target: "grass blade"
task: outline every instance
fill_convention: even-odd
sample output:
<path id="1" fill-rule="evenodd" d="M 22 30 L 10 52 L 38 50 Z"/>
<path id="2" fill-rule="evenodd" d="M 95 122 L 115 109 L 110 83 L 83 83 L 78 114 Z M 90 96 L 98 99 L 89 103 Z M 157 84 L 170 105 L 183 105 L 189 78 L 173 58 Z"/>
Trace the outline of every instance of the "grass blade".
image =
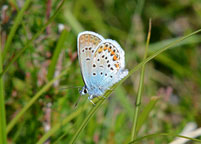
<path id="1" fill-rule="evenodd" d="M 24 15 L 25 10 L 27 9 L 31 1 L 32 0 L 26 0 L 26 2 L 25 2 L 23 7 L 22 8 L 19 12 L 14 22 L 14 24 L 11 29 L 10 34 L 9 32 L 8 38 L 6 42 L 2 57 L 2 60 L 4 64 L 5 58 L 5 57 L 9 49 L 11 44 L 16 31 L 19 25 L 22 21 L 22 19 Z"/>
<path id="2" fill-rule="evenodd" d="M 53 78 L 54 74 L 56 65 L 57 63 L 58 57 L 59 59 L 59 55 L 63 47 L 64 43 L 67 38 L 66 38 L 68 33 L 67 30 L 64 29 L 61 34 L 60 38 L 59 39 L 52 58 L 51 61 L 51 63 L 49 67 L 47 76 L 48 80 L 54 79 Z"/>
<path id="3" fill-rule="evenodd" d="M 155 106 L 159 98 L 160 97 L 152 97 L 150 101 L 143 110 L 140 116 L 139 116 L 137 125 L 136 132 L 138 133 L 140 129 L 146 120 L 147 120 L 150 113 Z"/>
<path id="4" fill-rule="evenodd" d="M 73 32 L 77 34 L 85 29 L 82 27 L 82 26 L 73 15 L 69 10 L 67 10 L 64 12 L 64 16 L 66 19 L 67 23 L 69 23 L 69 24 L 72 28 Z"/>
<path id="5" fill-rule="evenodd" d="M 183 138 L 191 140 L 197 142 L 201 143 L 201 140 L 197 139 L 184 136 L 170 133 L 153 133 L 155 134 L 151 134 L 141 137 L 140 137 L 129 143 L 129 144 L 133 144 L 134 143 L 142 140 L 148 138 L 159 136 L 171 136 Z"/>
<path id="6" fill-rule="evenodd" d="M 131 136 L 131 140 L 132 142 L 135 138 L 137 134 L 137 130 L 138 116 L 139 111 L 141 103 L 142 94 L 144 82 L 144 78 L 145 64 L 143 65 L 142 66 L 140 77 L 139 86 L 137 97 L 136 99 L 136 103 L 134 111 L 134 116 L 132 129 Z M 146 45 L 145 50 L 144 59 L 146 59 L 148 51 L 149 43 L 151 35 L 151 19 L 149 22 L 149 30 L 148 32 Z"/>
<path id="7" fill-rule="evenodd" d="M 0 144 L 6 144 L 7 142 L 6 127 L 6 114 L 5 107 L 4 92 L 4 88 L 3 77 L 0 77 Z M 2 51 L 1 46 L 1 36 L 0 38 L 0 71 L 1 73 L 3 69 L 2 62 L 2 53 L 1 49 Z"/>

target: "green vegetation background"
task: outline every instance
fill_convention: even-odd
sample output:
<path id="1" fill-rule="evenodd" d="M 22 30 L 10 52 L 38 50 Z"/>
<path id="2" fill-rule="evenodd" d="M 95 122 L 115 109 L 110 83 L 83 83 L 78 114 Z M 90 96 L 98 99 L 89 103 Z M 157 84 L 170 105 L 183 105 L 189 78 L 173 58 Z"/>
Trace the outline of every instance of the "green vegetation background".
<path id="1" fill-rule="evenodd" d="M 47 0 L 43 1 L 39 0 L 31 1 L 22 16 L 23 16 L 11 42 L 7 52 L 4 53 L 7 37 L 16 21 L 14 20 L 26 1 L 4 0 L 0 2 L 1 14 L 1 44 L 4 69 L 8 65 L 17 54 L 22 49 L 26 46 L 25 50 L 13 64 L 12 63 L 3 77 L 6 111 L 6 121 L 8 125 L 25 106 L 41 89 L 45 85 L 64 70 L 69 69 L 60 79 L 55 81 L 53 85 L 49 90 L 45 90 L 39 97 L 8 132 L 7 139 L 9 144 L 19 144 L 23 143 L 30 144 L 37 143 L 41 137 L 45 135 L 47 129 L 59 125 L 57 130 L 52 134 L 46 143 L 68 143 L 93 106 L 87 99 L 87 95 L 81 99 L 76 109 L 74 106 L 79 96 L 78 87 L 84 85 L 81 75 L 79 65 L 77 58 L 77 47 L 76 39 L 79 32 L 86 30 L 94 31 L 102 35 L 106 38 L 117 40 L 125 51 L 126 57 L 126 68 L 131 69 L 136 65 L 143 60 L 148 29 L 149 19 L 152 18 L 152 29 L 148 55 L 152 54 L 157 50 L 180 37 L 201 28 L 201 0 L 141 0 L 137 1 L 133 0 L 65 0 L 60 11 L 42 33 L 41 33 L 32 41 L 28 43 L 44 26 L 51 16 L 56 12 L 61 1 L 57 0 Z M 145 72 L 144 87 L 142 95 L 142 100 L 140 112 L 149 104 L 151 99 L 157 99 L 157 102 L 149 113 L 149 117 L 145 120 L 137 136 L 142 136 L 157 132 L 163 132 L 179 134 L 189 122 L 194 122 L 199 128 L 201 124 L 201 34 L 193 36 L 158 56 L 146 65 Z M 95 114 L 81 133 L 76 143 L 119 144 L 128 143 L 130 138 L 133 118 L 133 114 L 139 82 L 140 73 L 139 71 L 131 76 L 122 84 L 118 87 Z M 176 137 L 156 136 L 154 138 L 145 140 L 140 143 L 154 143 L 158 144 L 172 142 Z M 70 115 L 77 112 L 73 119 L 62 125 L 61 122 Z M 63 32 L 60 27 L 64 27 Z"/>

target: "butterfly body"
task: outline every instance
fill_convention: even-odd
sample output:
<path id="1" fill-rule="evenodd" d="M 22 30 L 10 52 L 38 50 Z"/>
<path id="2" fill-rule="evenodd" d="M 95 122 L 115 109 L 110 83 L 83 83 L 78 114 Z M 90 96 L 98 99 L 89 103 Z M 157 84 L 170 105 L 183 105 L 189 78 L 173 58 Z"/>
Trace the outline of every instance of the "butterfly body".
<path id="1" fill-rule="evenodd" d="M 85 85 L 81 91 L 81 95 L 83 95 L 87 93 L 90 95 L 88 98 L 90 100 L 98 96 L 102 96 L 105 92 L 107 90 L 113 85 L 123 78 L 128 74 L 128 70 L 124 69 L 125 65 L 125 58 L 123 49 L 120 46 L 116 41 L 109 39 L 105 39 L 100 35 L 96 33 L 88 31 L 84 31 L 84 32 L 79 33 L 77 41 L 78 43 L 78 54 L 81 71 L 82 75 Z"/>

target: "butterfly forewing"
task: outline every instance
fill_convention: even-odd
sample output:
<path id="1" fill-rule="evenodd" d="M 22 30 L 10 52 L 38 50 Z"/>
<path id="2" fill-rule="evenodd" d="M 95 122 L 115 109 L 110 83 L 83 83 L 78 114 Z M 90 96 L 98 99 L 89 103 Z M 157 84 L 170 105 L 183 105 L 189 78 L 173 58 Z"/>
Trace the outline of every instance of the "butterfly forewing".
<path id="1" fill-rule="evenodd" d="M 79 60 L 82 76 L 86 86 L 90 87 L 91 84 L 90 79 L 91 73 L 92 59 L 94 54 L 97 47 L 104 39 L 103 37 L 98 34 L 93 32 L 86 31 L 81 33 L 78 36 L 77 42 L 78 48 L 78 54 Z"/>

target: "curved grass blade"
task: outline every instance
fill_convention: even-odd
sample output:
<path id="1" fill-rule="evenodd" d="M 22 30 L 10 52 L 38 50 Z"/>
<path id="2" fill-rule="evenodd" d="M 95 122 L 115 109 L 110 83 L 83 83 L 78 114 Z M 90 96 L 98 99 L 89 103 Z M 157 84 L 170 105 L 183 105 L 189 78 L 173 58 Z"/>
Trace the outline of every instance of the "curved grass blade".
<path id="1" fill-rule="evenodd" d="M 79 128 L 73 136 L 70 143 L 71 144 L 75 143 L 75 142 L 77 139 L 80 133 L 86 126 L 88 122 L 95 113 L 100 107 L 106 99 L 111 93 L 115 88 L 123 82 L 130 76 L 135 72 L 138 70 L 145 64 L 154 58 L 161 53 L 174 46 L 184 40 L 200 32 L 201 32 L 201 29 L 198 30 L 193 32 L 171 43 L 157 51 L 153 54 L 151 55 L 136 66 L 131 70 L 130 71 L 128 75 L 123 79 L 112 87 L 110 91 L 109 89 L 104 95 L 105 99 L 101 99 L 95 98 L 94 97 L 93 102 L 97 104 L 92 108 L 87 116 Z"/>
<path id="2" fill-rule="evenodd" d="M 142 140 L 148 138 L 150 138 L 158 136 L 171 136 L 183 138 L 191 140 L 197 142 L 201 143 L 201 140 L 197 139 L 184 136 L 170 133 L 156 133 L 148 135 L 138 138 L 128 144 L 134 144 L 134 143 Z"/>
<path id="3" fill-rule="evenodd" d="M 147 105 L 146 105 L 141 113 L 141 114 L 138 119 L 136 131 L 138 133 L 140 129 L 143 125 L 146 120 L 147 120 L 150 113 L 155 106 L 159 99 L 159 97 L 154 96 L 154 98 L 153 96 Z"/>

